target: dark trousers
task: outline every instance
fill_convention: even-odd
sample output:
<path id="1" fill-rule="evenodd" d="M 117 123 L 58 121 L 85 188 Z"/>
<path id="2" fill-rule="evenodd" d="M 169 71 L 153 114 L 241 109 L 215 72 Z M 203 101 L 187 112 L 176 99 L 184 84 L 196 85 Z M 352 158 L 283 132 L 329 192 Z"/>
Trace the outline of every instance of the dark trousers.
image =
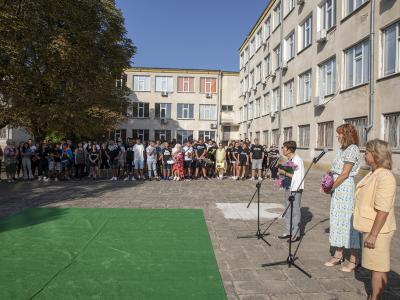
<path id="1" fill-rule="evenodd" d="M 76 164 L 75 167 L 75 176 L 80 179 L 83 177 L 84 173 L 85 164 Z"/>
<path id="2" fill-rule="evenodd" d="M 48 160 L 46 159 L 40 159 L 38 163 L 38 174 L 39 176 L 43 176 L 48 177 L 49 168 L 48 164 Z"/>

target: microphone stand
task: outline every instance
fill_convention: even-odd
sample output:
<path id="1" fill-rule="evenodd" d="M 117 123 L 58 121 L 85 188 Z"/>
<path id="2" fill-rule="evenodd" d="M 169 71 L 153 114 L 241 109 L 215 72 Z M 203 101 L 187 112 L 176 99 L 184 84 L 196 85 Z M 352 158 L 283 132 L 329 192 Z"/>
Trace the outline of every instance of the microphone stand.
<path id="1" fill-rule="evenodd" d="M 289 269 L 293 266 L 296 268 L 308 277 L 312 279 L 312 276 L 302 268 L 295 263 L 296 258 L 292 252 L 292 237 L 293 211 L 293 203 L 295 200 L 295 194 L 300 192 L 300 188 L 306 177 L 314 164 L 316 164 L 318 161 L 322 156 L 323 155 L 319 156 L 321 157 L 313 158 L 312 162 L 308 168 L 299 185 L 296 191 L 291 191 L 291 193 L 288 199 L 289 200 L 289 204 L 282 215 L 282 219 L 285 216 L 289 209 L 290 207 L 290 231 L 289 236 L 290 234 L 289 243 L 289 250 L 288 256 L 286 260 L 271 263 L 263 264 L 262 263 L 262 267 L 274 266 L 283 265 L 287 265 Z M 326 153 L 325 150 L 324 153 Z"/>

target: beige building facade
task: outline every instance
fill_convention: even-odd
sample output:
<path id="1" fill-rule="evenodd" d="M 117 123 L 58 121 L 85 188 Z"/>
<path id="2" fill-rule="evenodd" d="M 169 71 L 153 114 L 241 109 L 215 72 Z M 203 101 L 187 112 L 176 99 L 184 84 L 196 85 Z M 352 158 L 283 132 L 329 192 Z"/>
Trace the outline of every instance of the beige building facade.
<path id="1" fill-rule="evenodd" d="M 131 92 L 129 96 L 130 103 L 127 114 L 127 121 L 119 125 L 115 133 L 115 138 L 120 137 L 124 140 L 131 138 L 136 139 L 170 141 L 174 139 L 181 143 L 187 140 L 196 140 L 200 138 L 206 140 L 227 141 L 239 138 L 238 113 L 239 73 L 214 70 L 144 68 L 135 67 L 125 71 L 127 85 Z"/>
<path id="2" fill-rule="evenodd" d="M 355 125 L 359 133 L 361 150 L 368 139 L 379 138 L 389 141 L 394 151 L 394 171 L 400 174 L 400 1 L 333 0 L 314 1 L 304 0 L 271 0 L 240 47 L 240 90 L 239 94 L 240 138 L 258 138 L 266 145 L 275 144 L 280 145 L 286 140 L 297 140 L 300 155 L 308 162 L 326 146 L 330 151 L 320 162 L 327 166 L 333 159 L 335 151 L 339 147 L 334 129 L 345 122 L 350 122 Z"/>

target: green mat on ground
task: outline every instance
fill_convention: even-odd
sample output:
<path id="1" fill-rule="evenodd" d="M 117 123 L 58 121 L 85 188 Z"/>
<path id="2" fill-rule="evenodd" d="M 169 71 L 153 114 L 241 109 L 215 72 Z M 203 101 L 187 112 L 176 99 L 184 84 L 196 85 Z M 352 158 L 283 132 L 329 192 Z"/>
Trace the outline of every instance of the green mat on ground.
<path id="1" fill-rule="evenodd" d="M 136 209 L 70 208 L 66 209 L 54 208 L 40 208 L 27 210 L 17 215 L 8 217 L 0 220 L 0 299 L 226 299 L 225 293 L 215 258 L 202 211 L 191 209 Z"/>

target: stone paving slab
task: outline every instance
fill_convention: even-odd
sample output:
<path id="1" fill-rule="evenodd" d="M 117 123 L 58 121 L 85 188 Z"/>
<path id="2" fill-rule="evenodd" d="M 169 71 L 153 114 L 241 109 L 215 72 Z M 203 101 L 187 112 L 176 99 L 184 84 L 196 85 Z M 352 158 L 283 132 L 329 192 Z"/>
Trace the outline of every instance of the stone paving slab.
<path id="1" fill-rule="evenodd" d="M 312 275 L 310 280 L 297 269 L 284 266 L 262 267 L 262 264 L 285 260 L 288 252 L 288 244 L 276 237 L 283 232 L 283 222 L 279 218 L 269 227 L 272 221 L 267 219 L 262 220 L 262 230 L 268 229 L 265 239 L 271 246 L 260 240 L 254 239 L 237 239 L 239 235 L 256 234 L 257 224 L 256 220 L 226 219 L 222 211 L 217 207 L 217 203 L 232 203 L 245 206 L 255 191 L 255 182 L 249 181 L 215 180 L 183 182 L 111 182 L 106 180 L 93 182 L 88 180 L 51 183 L 21 182 L 10 184 L 0 181 L 0 217 L 11 215 L 29 207 L 49 206 L 56 207 L 89 207 L 198 208 L 203 209 L 206 222 L 220 272 L 228 299 L 349 299 L 353 300 L 365 299 L 370 288 L 368 271 L 362 268 L 353 273 L 342 273 L 338 267 L 326 268 L 323 264 L 330 254 L 328 239 L 329 233 L 329 196 L 319 193 L 319 181 L 322 173 L 312 170 L 306 181 L 306 187 L 302 199 L 303 239 L 293 247 L 297 257 L 296 263 Z M 389 274 L 389 283 L 383 299 L 400 299 L 400 250 L 400 234 L 397 230 L 392 243 L 392 270 Z M 261 193 L 261 203 L 281 205 L 283 201 L 283 192 L 276 189 L 271 181 L 263 181 Z M 396 218 L 400 221 L 400 190 L 398 187 L 396 203 Z M 256 202 L 252 202 L 251 208 L 256 207 Z M 243 216 L 255 214 L 243 212 Z M 281 211 L 268 210 L 272 213 Z"/>

